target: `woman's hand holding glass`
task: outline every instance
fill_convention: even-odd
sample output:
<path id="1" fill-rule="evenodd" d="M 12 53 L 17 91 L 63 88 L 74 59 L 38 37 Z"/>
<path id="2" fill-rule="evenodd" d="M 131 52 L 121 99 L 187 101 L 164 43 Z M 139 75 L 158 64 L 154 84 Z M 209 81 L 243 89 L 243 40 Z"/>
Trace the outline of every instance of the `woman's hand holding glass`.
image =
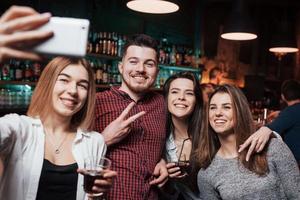
<path id="1" fill-rule="evenodd" d="M 113 179 L 118 175 L 115 171 L 110 170 L 111 162 L 108 158 L 101 157 L 99 161 L 94 161 L 98 158 L 94 158 L 92 157 L 90 158 L 86 158 L 84 161 L 84 169 L 80 169 L 77 171 L 83 175 L 84 175 L 84 184 L 83 186 L 85 191 L 88 195 L 90 197 L 95 197 L 104 196 L 104 195 L 111 187 L 113 183 Z"/>
<path id="2" fill-rule="evenodd" d="M 168 170 L 169 176 L 171 178 L 176 179 L 180 179 L 186 177 L 188 174 L 186 172 L 182 172 L 181 169 L 178 164 L 180 162 L 171 162 L 166 165 Z"/>
<path id="3" fill-rule="evenodd" d="M 92 191 L 96 193 L 104 193 L 108 192 L 108 191 L 111 187 L 113 183 L 113 179 L 117 176 L 117 174 L 116 172 L 109 169 L 105 169 L 107 170 L 103 170 L 102 174 L 103 173 L 101 178 L 96 178 L 94 182 L 94 186 L 92 187 Z"/>

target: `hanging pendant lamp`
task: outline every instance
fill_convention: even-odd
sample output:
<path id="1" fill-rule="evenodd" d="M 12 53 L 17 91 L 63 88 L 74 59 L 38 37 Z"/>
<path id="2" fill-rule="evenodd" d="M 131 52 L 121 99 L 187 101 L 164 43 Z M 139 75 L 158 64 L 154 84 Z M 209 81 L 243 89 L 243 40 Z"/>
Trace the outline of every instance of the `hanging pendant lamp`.
<path id="1" fill-rule="evenodd" d="M 171 13 L 175 12 L 179 10 L 179 6 L 177 4 L 170 1 L 162 0 L 131 0 L 126 4 L 128 8 L 135 11 L 144 13 L 159 14 L 164 14 Z"/>
<path id="2" fill-rule="evenodd" d="M 273 33 L 270 46 L 269 51 L 274 53 L 278 55 L 283 55 L 287 53 L 293 53 L 298 52 L 299 48 L 298 50 L 296 39 L 296 34 L 294 24 L 291 22 L 294 20 L 288 19 L 287 12 L 287 10 L 285 10 L 282 18 L 278 20 L 279 22 L 277 28 Z"/>
<path id="3" fill-rule="evenodd" d="M 237 41 L 244 40 L 252 40 L 257 38 L 257 36 L 254 29 L 254 26 L 248 14 L 244 0 L 237 0 L 234 2 L 234 6 L 232 11 L 224 26 L 222 35 L 220 36 L 224 39 L 233 40 L 239 40 Z"/>

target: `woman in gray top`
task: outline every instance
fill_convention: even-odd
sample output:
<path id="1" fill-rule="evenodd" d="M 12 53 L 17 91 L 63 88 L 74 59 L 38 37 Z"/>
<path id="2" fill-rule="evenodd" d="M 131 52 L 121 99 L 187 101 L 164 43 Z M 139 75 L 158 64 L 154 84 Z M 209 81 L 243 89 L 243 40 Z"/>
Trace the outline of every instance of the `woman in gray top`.
<path id="1" fill-rule="evenodd" d="M 300 179 L 299 170 L 296 161 L 288 147 L 280 140 L 274 138 L 270 140 L 267 147 L 259 154 L 254 154 L 247 163 L 246 158 L 247 151 L 238 152 L 239 147 L 254 131 L 253 121 L 246 97 L 237 87 L 229 85 L 223 85 L 216 89 L 209 99 L 207 111 L 208 116 L 205 116 L 203 127 L 199 140 L 199 146 L 197 150 L 197 159 L 202 169 L 198 172 L 198 185 L 201 198 L 210 200 L 219 199 L 282 199 L 300 199 Z"/>

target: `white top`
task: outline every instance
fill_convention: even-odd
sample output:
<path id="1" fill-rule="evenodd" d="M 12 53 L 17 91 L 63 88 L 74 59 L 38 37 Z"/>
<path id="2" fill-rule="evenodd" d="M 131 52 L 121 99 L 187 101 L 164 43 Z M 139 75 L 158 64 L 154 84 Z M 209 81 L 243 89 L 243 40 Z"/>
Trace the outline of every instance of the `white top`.
<path id="1" fill-rule="evenodd" d="M 14 114 L 10 114 L 0 118 L 0 154 L 4 161 L 5 169 L 0 184 L 0 197 L 7 200 L 35 200 L 38 188 L 40 176 L 42 169 L 44 154 L 44 148 L 45 138 L 44 129 L 40 119 L 35 119 L 27 116 Z M 96 132 L 84 132 L 78 128 L 72 147 L 72 152 L 79 168 L 83 168 L 83 164 L 84 158 L 91 156 L 95 156 L 99 158 L 106 153 L 106 146 L 102 135 Z M 80 173 L 78 176 L 77 191 L 77 200 L 82 200 L 87 198 L 83 189 L 83 177 Z"/>

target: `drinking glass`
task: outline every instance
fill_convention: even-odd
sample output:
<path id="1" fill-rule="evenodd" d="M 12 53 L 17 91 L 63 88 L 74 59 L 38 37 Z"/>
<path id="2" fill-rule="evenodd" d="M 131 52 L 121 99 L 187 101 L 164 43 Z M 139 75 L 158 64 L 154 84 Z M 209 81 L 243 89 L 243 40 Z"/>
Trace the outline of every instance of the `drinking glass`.
<path id="1" fill-rule="evenodd" d="M 188 139 L 184 139 L 180 150 L 179 157 L 177 162 L 175 162 L 175 166 L 179 167 L 181 172 L 181 175 L 189 174 L 190 170 L 190 166 L 189 159 L 185 154 L 183 154 L 184 145 L 187 144 L 187 141 L 190 141 L 190 138 L 186 138 Z"/>
<path id="2" fill-rule="evenodd" d="M 94 157 L 89 157 L 85 159 L 84 160 L 84 190 L 88 195 L 90 197 L 97 197 L 104 196 L 104 193 L 95 193 L 92 189 L 94 185 L 95 179 L 103 179 L 103 176 L 104 170 L 109 169 L 110 169 L 111 165 L 111 160 L 107 159 L 109 158 L 101 157 L 100 158 Z"/>

